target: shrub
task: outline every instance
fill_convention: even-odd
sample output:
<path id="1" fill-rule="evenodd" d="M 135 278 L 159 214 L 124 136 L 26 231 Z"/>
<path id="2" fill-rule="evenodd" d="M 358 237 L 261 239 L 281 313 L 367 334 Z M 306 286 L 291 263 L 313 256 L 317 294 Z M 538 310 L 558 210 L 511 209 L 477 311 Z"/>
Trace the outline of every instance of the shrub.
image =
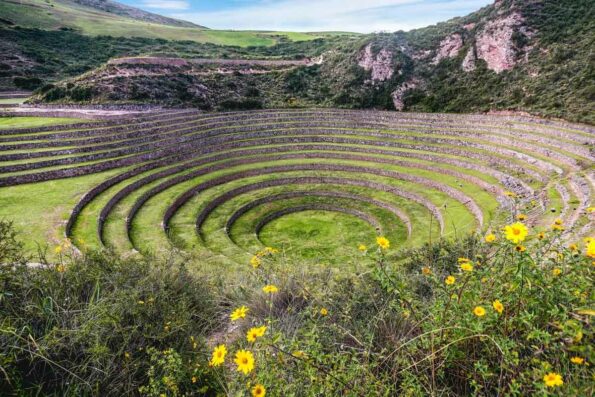
<path id="1" fill-rule="evenodd" d="M 41 79 L 34 77 L 14 77 L 13 80 L 14 85 L 19 88 L 29 90 L 34 90 L 41 86 L 43 82 L 42 81 Z"/>
<path id="2" fill-rule="evenodd" d="M 118 395 L 137 394 L 140 387 L 154 389 L 153 383 L 156 372 L 171 371 L 167 364 L 165 369 L 156 369 L 156 356 L 174 356 L 179 367 L 174 371 L 177 377 L 168 385 L 170 395 L 181 395 L 196 392 L 198 386 L 192 382 L 192 376 L 200 379 L 205 392 L 214 393 L 218 387 L 208 368 L 197 368 L 194 363 L 205 360 L 206 336 L 214 331 L 213 318 L 217 317 L 217 305 L 209 283 L 190 275 L 183 264 L 151 262 L 135 259 L 123 260 L 107 254 L 91 253 L 78 258 L 71 258 L 65 254 L 57 265 L 34 267 L 21 264 L 12 266 L 4 265 L 0 268 L 0 365 L 2 372 L 0 387 L 3 391 L 20 395 L 30 394 L 87 395 Z M 0 235 L 3 247 L 12 241 L 11 232 Z M 70 248 L 63 248 L 64 255 Z"/>

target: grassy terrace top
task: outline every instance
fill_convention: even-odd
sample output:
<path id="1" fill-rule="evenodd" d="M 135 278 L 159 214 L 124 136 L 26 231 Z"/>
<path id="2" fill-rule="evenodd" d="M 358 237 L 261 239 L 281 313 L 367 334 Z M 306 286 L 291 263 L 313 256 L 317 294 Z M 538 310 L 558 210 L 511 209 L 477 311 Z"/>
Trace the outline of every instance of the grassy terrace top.
<path id="1" fill-rule="evenodd" d="M 168 111 L 128 120 L 18 129 L 15 120 L 0 135 L 0 217 L 10 217 L 29 236 L 28 247 L 48 245 L 50 258 L 67 236 L 78 249 L 108 247 L 122 253 L 163 253 L 172 245 L 199 256 L 209 265 L 235 267 L 247 263 L 254 252 L 272 245 L 315 266 L 321 263 L 345 265 L 351 262 L 359 244 L 369 244 L 376 235 L 385 235 L 399 247 L 412 247 L 442 236 L 449 239 L 476 230 L 490 230 L 493 222 L 516 217 L 524 206 L 531 206 L 530 224 L 546 229 L 556 217 L 565 216 L 568 235 L 581 236 L 592 232 L 592 222 L 583 216 L 592 205 L 594 184 L 592 146 L 595 140 L 591 127 L 520 117 L 424 114 L 316 109 L 220 113 L 210 114 L 187 110 Z M 53 118 L 31 124 L 31 118 L 23 118 L 21 128 L 54 123 Z"/>

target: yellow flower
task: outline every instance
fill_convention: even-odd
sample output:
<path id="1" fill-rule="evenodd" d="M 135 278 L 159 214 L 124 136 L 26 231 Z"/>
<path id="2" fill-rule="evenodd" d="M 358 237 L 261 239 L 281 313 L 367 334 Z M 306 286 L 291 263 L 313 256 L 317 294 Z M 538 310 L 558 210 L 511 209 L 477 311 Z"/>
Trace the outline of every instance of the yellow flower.
<path id="1" fill-rule="evenodd" d="M 327 316 L 328 314 L 328 310 L 325 308 L 321 308 L 320 310 L 320 314 L 323 316 Z"/>
<path id="2" fill-rule="evenodd" d="M 193 384 L 197 382 L 197 379 L 194 375 L 191 379 L 191 380 Z"/>
<path id="3" fill-rule="evenodd" d="M 256 384 L 251 390 L 251 393 L 252 397 L 265 397 L 266 394 L 266 390 L 264 386 L 260 384 Z"/>
<path id="4" fill-rule="evenodd" d="M 230 315 L 231 320 L 234 321 L 238 320 L 241 318 L 245 318 L 249 310 L 246 306 L 241 306 L 233 311 Z"/>
<path id="5" fill-rule="evenodd" d="M 559 276 L 562 272 L 561 269 L 557 268 L 555 268 L 552 270 L 552 274 L 555 276 Z"/>
<path id="6" fill-rule="evenodd" d="M 251 342 L 255 342 L 258 337 L 262 337 L 266 331 L 266 326 L 262 326 L 264 327 L 254 327 L 249 330 L 248 331 L 246 337 L 247 341 Z"/>
<path id="7" fill-rule="evenodd" d="M 588 257 L 595 258 L 595 239 L 591 238 L 590 238 L 586 248 L 586 254 Z"/>
<path id="8" fill-rule="evenodd" d="M 64 265 L 62 264 L 60 264 L 56 266 L 56 271 L 60 273 L 64 273 L 66 269 Z"/>
<path id="9" fill-rule="evenodd" d="M 481 306 L 477 306 L 473 309 L 473 313 L 478 317 L 483 317 L 486 313 L 485 309 Z"/>
<path id="10" fill-rule="evenodd" d="M 60 245 L 58 246 L 56 246 L 54 250 L 55 253 L 57 254 L 61 254 L 63 250 L 62 246 Z"/>
<path id="11" fill-rule="evenodd" d="M 238 372 L 242 372 L 246 375 L 253 371 L 254 367 L 254 363 L 255 361 L 252 352 L 245 350 L 239 350 L 235 356 L 234 362 L 236 363 Z"/>
<path id="12" fill-rule="evenodd" d="M 563 221 L 559 218 L 557 218 L 554 222 L 551 227 L 552 230 L 557 231 L 561 231 L 565 230 L 564 226 L 563 225 Z"/>
<path id="13" fill-rule="evenodd" d="M 515 248 L 515 249 L 517 252 L 521 252 L 521 253 L 526 251 L 526 247 L 522 245 L 517 245 Z"/>
<path id="14" fill-rule="evenodd" d="M 514 198 L 518 196 L 513 192 L 509 191 L 508 192 L 507 190 L 504 194 L 509 197 Z"/>
<path id="15" fill-rule="evenodd" d="M 573 251 L 577 251 L 578 249 L 578 245 L 576 244 L 570 244 L 569 247 L 570 250 Z"/>
<path id="16" fill-rule="evenodd" d="M 210 366 L 219 366 L 223 364 L 224 363 L 227 352 L 226 346 L 222 344 L 214 348 L 212 353 L 212 357 L 209 363 Z"/>
<path id="17" fill-rule="evenodd" d="M 527 219 L 527 216 L 524 214 L 518 214 L 516 218 L 519 221 L 523 221 Z"/>
<path id="18" fill-rule="evenodd" d="M 456 279 L 455 277 L 451 275 L 451 276 L 446 277 L 445 282 L 445 284 L 449 285 L 453 285 L 455 283 Z"/>
<path id="19" fill-rule="evenodd" d="M 254 327 L 250 329 L 247 333 L 246 338 L 249 342 L 255 342 L 258 337 L 262 337 L 265 333 L 267 328 L 266 326 L 263 326 L 259 327 Z"/>
<path id="20" fill-rule="evenodd" d="M 473 265 L 470 263 L 462 263 L 460 266 L 461 270 L 468 272 L 474 271 L 473 270 Z"/>
<path id="21" fill-rule="evenodd" d="M 485 237 L 485 241 L 488 243 L 491 243 L 495 241 L 496 240 L 496 236 L 493 234 L 489 234 Z"/>
<path id="22" fill-rule="evenodd" d="M 575 356 L 570 359 L 570 361 L 573 363 L 579 365 L 583 364 L 585 360 L 581 357 Z"/>
<path id="23" fill-rule="evenodd" d="M 556 373 L 551 372 L 546 375 L 545 375 L 543 379 L 545 384 L 547 387 L 551 387 L 562 386 L 563 384 L 563 380 L 561 375 Z"/>
<path id="24" fill-rule="evenodd" d="M 144 305 L 145 303 L 143 300 L 139 300 L 137 303 L 140 305 Z"/>
<path id="25" fill-rule="evenodd" d="M 513 243 L 518 244 L 523 241 L 524 241 L 528 233 L 528 229 L 522 222 L 517 222 L 510 225 L 506 225 L 504 229 L 506 239 L 513 242 Z"/>
<path id="26" fill-rule="evenodd" d="M 276 286 L 272 285 L 266 285 L 262 290 L 266 293 L 276 293 L 278 292 L 278 288 Z"/>
<path id="27" fill-rule="evenodd" d="M 306 357 L 306 353 L 302 351 L 294 351 L 292 354 L 292 356 L 298 358 L 302 358 Z"/>
<path id="28" fill-rule="evenodd" d="M 129 352 L 125 352 L 124 355 L 124 356 L 126 359 L 130 359 L 130 354 Z"/>
<path id="29" fill-rule="evenodd" d="M 378 237 L 377 237 L 376 241 L 379 247 L 384 250 L 390 248 L 390 241 L 385 237 L 380 236 Z"/>
<path id="30" fill-rule="evenodd" d="M 367 250 L 367 246 L 363 244 L 361 244 L 358 246 L 358 250 L 362 252 L 366 252 Z"/>
<path id="31" fill-rule="evenodd" d="M 252 257 L 250 261 L 250 265 L 255 269 L 259 267 L 261 264 L 261 259 L 256 255 Z"/>
<path id="32" fill-rule="evenodd" d="M 545 233 L 543 232 L 539 232 L 541 233 L 538 233 L 537 237 L 539 240 L 543 240 L 545 237 Z"/>
<path id="33" fill-rule="evenodd" d="M 594 213 L 595 213 L 595 207 L 590 207 L 586 209 L 588 210 L 587 211 L 589 214 Z"/>
<path id="34" fill-rule="evenodd" d="M 428 267 L 423 267 L 422 270 L 422 274 L 426 275 L 430 275 L 432 272 L 430 268 Z"/>
<path id="35" fill-rule="evenodd" d="M 271 247 L 265 247 L 264 251 L 269 254 L 275 254 L 279 252 L 279 250 L 275 248 Z"/>
<path id="36" fill-rule="evenodd" d="M 496 311 L 500 314 L 502 314 L 503 310 L 504 310 L 504 306 L 503 305 L 500 301 L 496 299 L 493 303 L 493 307 L 495 311 Z"/>

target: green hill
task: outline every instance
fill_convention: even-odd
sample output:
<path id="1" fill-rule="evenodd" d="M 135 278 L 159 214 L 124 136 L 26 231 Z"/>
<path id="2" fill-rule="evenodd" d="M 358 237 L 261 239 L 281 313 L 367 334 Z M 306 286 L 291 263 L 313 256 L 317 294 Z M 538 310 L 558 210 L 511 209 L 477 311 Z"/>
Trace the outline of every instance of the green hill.
<path id="1" fill-rule="evenodd" d="M 194 42 L 233 46 L 269 46 L 275 44 L 281 37 L 296 41 L 314 39 L 322 34 L 309 34 L 273 32 L 260 32 L 221 30 L 213 30 L 187 22 L 164 17 L 112 2 L 96 0 L 3 0 L 0 4 L 0 26 L 16 26 L 46 30 L 71 30 L 78 33 L 91 36 L 136 37 Z"/>

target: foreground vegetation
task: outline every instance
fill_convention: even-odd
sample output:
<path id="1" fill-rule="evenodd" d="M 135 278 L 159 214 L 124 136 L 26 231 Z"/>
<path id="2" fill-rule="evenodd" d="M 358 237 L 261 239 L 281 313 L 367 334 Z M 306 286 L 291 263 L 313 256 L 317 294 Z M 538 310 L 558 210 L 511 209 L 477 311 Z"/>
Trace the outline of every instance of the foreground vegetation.
<path id="1" fill-rule="evenodd" d="M 273 395 L 296 396 L 333 395 L 589 395 L 593 393 L 593 336 L 590 322 L 593 315 L 593 266 L 595 243 L 592 239 L 569 245 L 560 241 L 561 221 L 544 231 L 533 230 L 518 222 L 487 236 L 476 235 L 453 242 L 441 240 L 420 249 L 401 253 L 405 261 L 394 261 L 398 248 L 382 237 L 359 247 L 363 265 L 359 273 L 347 273 L 324 268 L 304 273 L 298 263 L 288 263 L 277 250 L 268 248 L 258 252 L 246 267 L 248 274 L 239 285 L 220 274 L 205 274 L 187 258 L 172 253 L 168 260 L 123 260 L 108 253 L 84 252 L 78 254 L 69 246 L 59 246 L 60 260 L 55 264 L 27 265 L 9 222 L 0 223 L 0 287 L 0 336 L 2 388 L 16 394 L 104 395 L 109 394 L 178 395 Z"/>

